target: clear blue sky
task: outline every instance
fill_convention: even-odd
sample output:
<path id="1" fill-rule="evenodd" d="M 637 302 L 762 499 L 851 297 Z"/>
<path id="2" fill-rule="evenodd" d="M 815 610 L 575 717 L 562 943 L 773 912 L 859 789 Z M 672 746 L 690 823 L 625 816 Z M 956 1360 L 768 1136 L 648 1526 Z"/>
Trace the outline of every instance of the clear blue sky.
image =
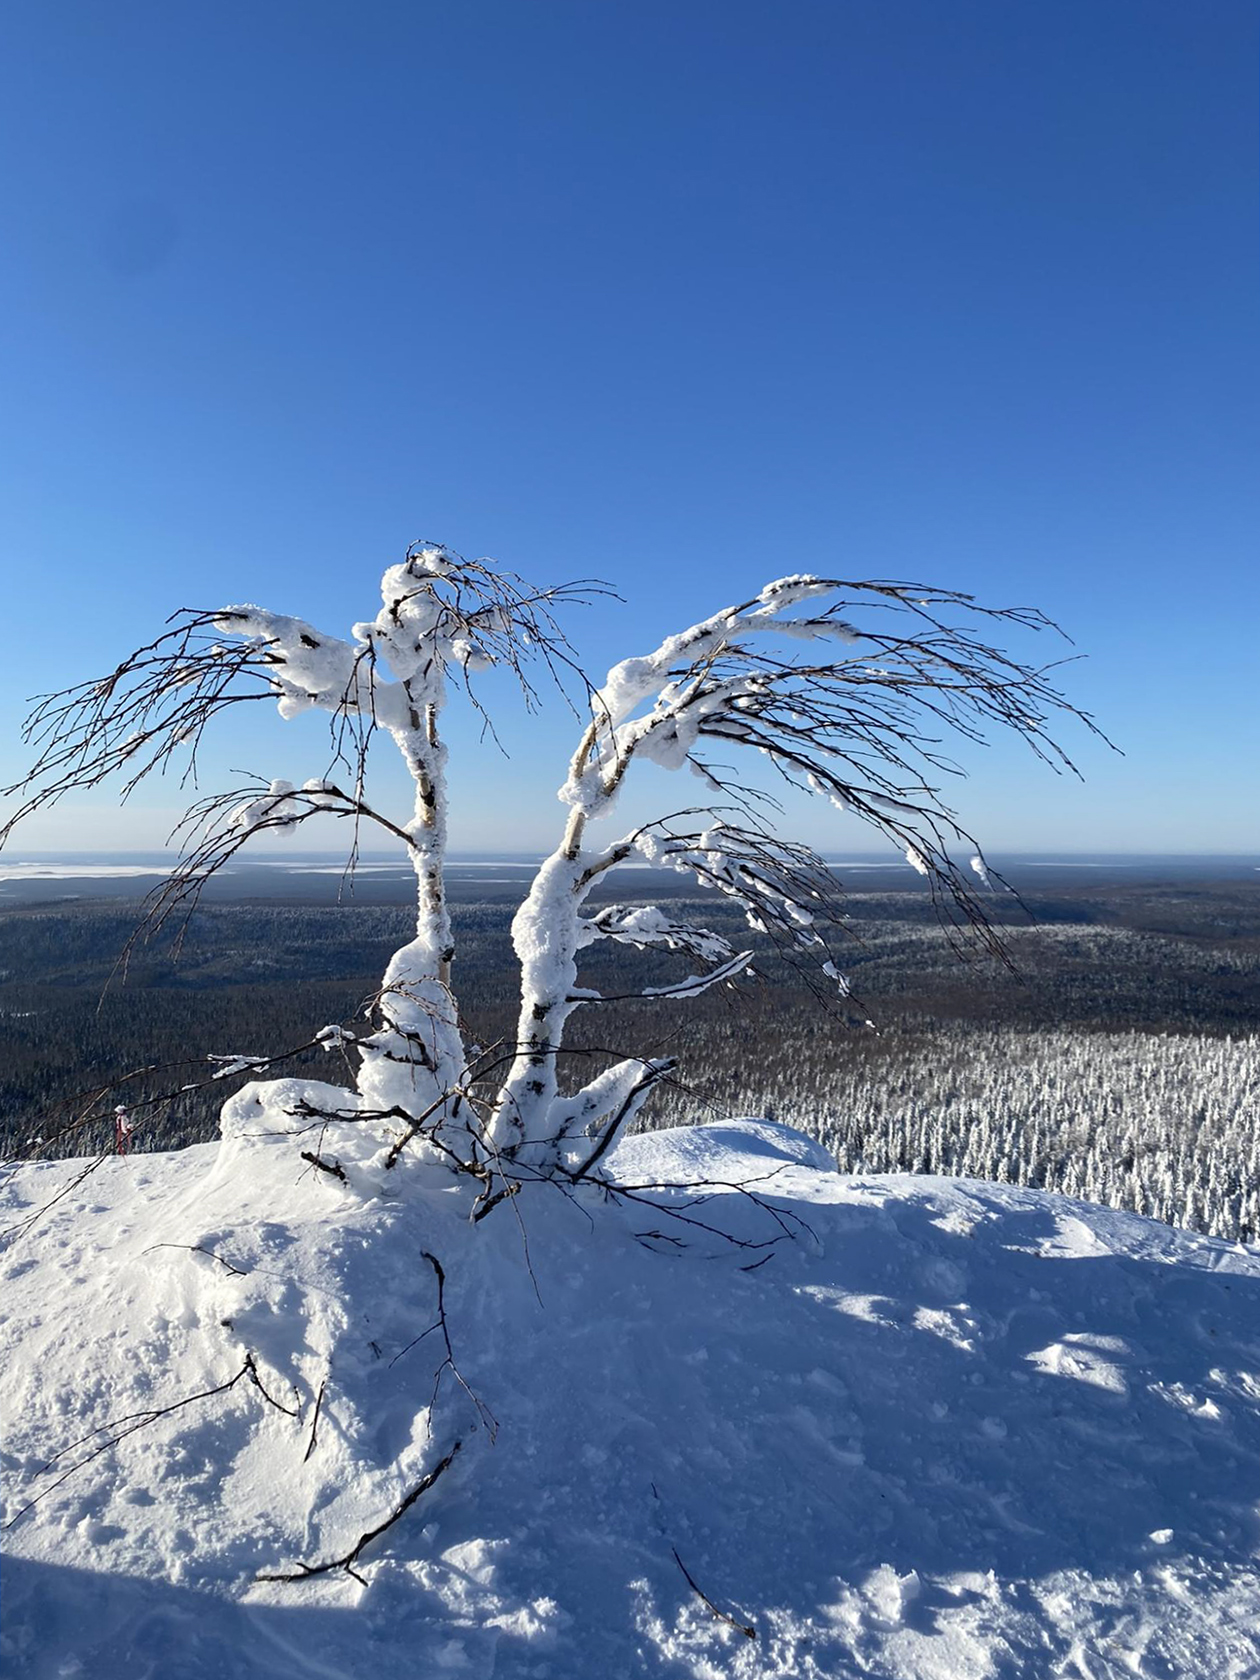
<path id="1" fill-rule="evenodd" d="M 1243 0 L 1018 0 L 471 0 L 454 5 L 46 0 L 4 15 L 1 504 L 8 656 L 1 676 L 4 779 L 23 766 L 15 735 L 24 695 L 106 669 L 175 607 L 254 599 L 340 629 L 372 613 L 378 573 L 419 535 L 492 556 L 543 582 L 598 574 L 627 598 L 578 616 L 572 636 L 594 670 L 785 571 L 912 577 L 1046 609 L 1090 656 L 1063 679 L 1127 753 L 1117 759 L 1068 731 L 1088 783 L 1058 781 L 1012 747 L 968 757 L 976 773 L 956 802 L 991 849 L 1251 850 L 1260 847 L 1257 775 L 1260 607 L 1260 330 L 1257 313 L 1257 9 Z M 504 719 L 510 764 L 483 750 L 456 778 L 458 844 L 504 848 L 549 843 L 572 726 L 559 711 L 525 730 Z M 122 819 L 98 807 L 31 825 L 29 847 L 158 845 L 179 790 L 157 785 Z M 303 778 L 324 768 L 317 726 L 264 724 L 251 709 L 208 762 Z M 865 836 L 821 816 L 806 833 L 828 849 L 863 848 Z"/>

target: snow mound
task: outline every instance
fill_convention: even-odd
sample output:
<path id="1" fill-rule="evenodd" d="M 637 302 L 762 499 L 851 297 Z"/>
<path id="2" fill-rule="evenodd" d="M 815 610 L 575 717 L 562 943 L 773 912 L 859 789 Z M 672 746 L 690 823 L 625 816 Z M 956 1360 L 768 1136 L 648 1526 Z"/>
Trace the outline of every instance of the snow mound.
<path id="1" fill-rule="evenodd" d="M 6 1423 L 5 1671 L 16 1678 L 287 1680 L 636 1676 L 982 1680 L 988 1676 L 1243 1678 L 1260 1672 L 1260 1256 L 1250 1251 L 1054 1196 L 967 1181 L 839 1177 L 816 1143 L 768 1122 L 736 1121 L 626 1139 L 612 1157 L 604 1187 L 529 1186 L 474 1227 L 459 1184 L 418 1170 L 396 1199 L 366 1199 L 277 1146 L 239 1139 L 164 1156 L 16 1167 L 0 1186 L 9 1239 L 0 1262 L 0 1403 Z M 353 1552 L 350 1567 L 302 1575 Z"/>
<path id="2" fill-rule="evenodd" d="M 621 1181 L 655 1179 L 667 1183 L 694 1182 L 717 1178 L 739 1181 L 774 1175 L 775 1188 L 781 1192 L 790 1180 L 781 1175 L 785 1166 L 795 1166 L 835 1174 L 836 1157 L 815 1139 L 790 1127 L 759 1119 L 735 1119 L 715 1124 L 639 1134 L 622 1140 L 615 1151 L 616 1175 Z"/>

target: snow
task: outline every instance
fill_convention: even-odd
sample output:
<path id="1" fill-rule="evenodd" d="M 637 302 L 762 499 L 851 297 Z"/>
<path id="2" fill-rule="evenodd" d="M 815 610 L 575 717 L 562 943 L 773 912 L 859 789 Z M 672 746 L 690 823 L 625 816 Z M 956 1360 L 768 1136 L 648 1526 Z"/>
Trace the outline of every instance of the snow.
<path id="1" fill-rule="evenodd" d="M 0 1402 L 6 1422 L 5 1673 L 27 1680 L 179 1675 L 181 1680 L 649 1677 L 934 1680 L 1029 1676 L 1244 1680 L 1260 1671 L 1257 1502 L 1260 1497 L 1260 1254 L 1029 1189 L 918 1177 L 841 1178 L 818 1143 L 764 1121 L 740 1120 L 624 1139 L 604 1164 L 610 1184 L 569 1193 L 535 1182 L 475 1226 L 458 1179 L 418 1161 L 391 1195 L 368 1196 L 299 1160 L 297 1147 L 338 1151 L 337 1136 L 251 1136 L 241 1112 L 223 1142 L 170 1155 L 15 1166 L 0 1181 L 0 1207 L 10 1238 L 0 1259 Z M 459 1440 L 450 1468 L 345 1571 L 288 1583 L 256 1580 L 340 1556 L 395 1509 Z M 438 1320 L 437 1261 L 444 1277 L 445 1336 Z"/>
<path id="2" fill-rule="evenodd" d="M 169 866 L 110 865 L 88 864 L 55 864 L 16 862 L 0 864 L 0 882 L 51 879 L 104 879 L 168 875 L 171 871 Z"/>

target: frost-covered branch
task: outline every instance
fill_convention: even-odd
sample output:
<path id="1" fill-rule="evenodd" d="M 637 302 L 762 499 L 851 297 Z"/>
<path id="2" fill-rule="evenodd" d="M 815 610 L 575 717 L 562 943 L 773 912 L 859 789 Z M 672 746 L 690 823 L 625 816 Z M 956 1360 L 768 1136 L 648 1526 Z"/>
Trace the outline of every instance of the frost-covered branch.
<path id="1" fill-rule="evenodd" d="M 757 595 L 669 637 L 652 653 L 620 662 L 592 698 L 592 712 L 559 795 L 571 810 L 561 844 L 542 867 L 512 929 L 523 977 L 517 1060 L 504 1086 L 492 1133 L 498 1149 L 515 1160 L 541 1161 L 558 1148 L 570 1100 L 557 1097 L 555 1065 L 571 1010 L 601 997 L 578 984 L 577 953 L 599 938 L 690 951 L 715 965 L 655 995 L 691 995 L 742 969 L 749 957 L 707 930 L 679 929 L 660 910 L 609 907 L 588 918 L 581 910 L 595 880 L 632 858 L 683 872 L 738 904 L 752 929 L 769 937 L 817 993 L 849 993 L 826 940 L 839 923 L 835 877 L 813 849 L 774 837 L 765 817 L 776 801 L 752 778 L 741 778 L 713 754 L 752 756 L 787 786 L 825 798 L 896 845 L 928 883 L 942 919 L 960 945 L 972 940 L 1001 960 L 1005 951 L 971 882 L 954 861 L 950 848 L 965 843 L 982 882 L 989 879 L 981 850 L 943 799 L 938 778 L 960 773 L 943 748 L 944 735 L 980 743 L 993 728 L 1012 731 L 1057 770 L 1075 768 L 1046 730 L 1053 716 L 1067 714 L 1096 727 L 1061 695 L 1047 668 L 1025 665 L 996 647 L 982 631 L 992 622 L 1040 631 L 1054 626 L 1033 609 L 983 609 L 966 595 L 895 582 L 855 582 L 797 574 L 769 584 Z M 704 808 L 652 823 L 597 853 L 584 850 L 588 825 L 610 813 L 635 760 L 695 773 L 714 800 Z M 794 658 L 784 643 L 811 650 Z"/>

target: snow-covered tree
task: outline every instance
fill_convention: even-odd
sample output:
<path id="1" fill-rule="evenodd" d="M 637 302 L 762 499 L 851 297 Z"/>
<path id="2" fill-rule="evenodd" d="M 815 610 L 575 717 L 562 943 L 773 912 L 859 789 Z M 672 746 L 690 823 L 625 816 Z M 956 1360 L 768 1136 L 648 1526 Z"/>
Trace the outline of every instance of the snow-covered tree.
<path id="1" fill-rule="evenodd" d="M 993 728 L 1014 731 L 1053 767 L 1072 767 L 1045 727 L 1054 714 L 1075 714 L 1047 672 L 1007 656 L 982 633 L 993 623 L 1041 629 L 1049 622 L 1031 609 L 983 609 L 961 594 L 899 583 L 787 576 L 613 667 L 600 687 L 584 686 L 590 713 L 559 795 L 570 810 L 559 845 L 541 866 L 512 926 L 522 976 L 518 1036 L 504 1051 L 476 1052 L 465 1042 L 451 973 L 455 947 L 445 889 L 447 785 L 442 716 L 452 686 L 476 705 L 475 673 L 506 666 L 532 707 L 531 666 L 578 675 L 554 612 L 593 586 L 532 590 L 512 575 L 434 544 L 417 544 L 383 576 L 381 610 L 344 639 L 255 605 L 177 613 L 171 628 L 104 677 L 43 699 L 27 724 L 40 753 L 0 841 L 29 813 L 118 772 L 128 793 L 149 773 L 195 757 L 204 730 L 228 705 L 274 700 L 285 718 L 318 709 L 332 722 L 332 764 L 301 786 L 274 780 L 198 800 L 181 826 L 185 858 L 157 898 L 157 919 L 191 905 L 206 881 L 252 838 L 330 816 L 378 827 L 407 851 L 416 875 L 416 932 L 387 965 L 368 1032 L 326 1029 L 321 1041 L 351 1053 L 354 1088 L 302 1078 L 251 1081 L 224 1108 L 225 1134 L 312 1134 L 308 1160 L 370 1191 L 405 1162 L 440 1163 L 475 1180 L 477 1217 L 529 1179 L 578 1181 L 590 1174 L 673 1063 L 630 1057 L 568 1091 L 560 1075 L 566 1023 L 575 1010 L 609 1001 L 579 982 L 580 953 L 599 941 L 685 953 L 696 972 L 635 995 L 686 998 L 750 972 L 754 951 L 654 906 L 588 903 L 593 886 L 627 862 L 680 871 L 735 904 L 821 994 L 848 992 L 828 939 L 838 928 L 837 880 L 814 850 L 773 832 L 778 805 L 755 771 L 819 796 L 895 844 L 929 884 L 951 937 L 1002 953 L 977 892 L 989 885 L 989 869 L 939 792 L 947 734 L 978 742 Z M 694 772 L 702 788 L 698 802 L 609 839 L 599 835 L 639 762 Z M 369 748 L 382 735 L 393 740 L 415 787 L 412 814 L 396 820 L 368 800 Z M 971 854 L 972 883 L 951 857 L 960 848 Z"/>

